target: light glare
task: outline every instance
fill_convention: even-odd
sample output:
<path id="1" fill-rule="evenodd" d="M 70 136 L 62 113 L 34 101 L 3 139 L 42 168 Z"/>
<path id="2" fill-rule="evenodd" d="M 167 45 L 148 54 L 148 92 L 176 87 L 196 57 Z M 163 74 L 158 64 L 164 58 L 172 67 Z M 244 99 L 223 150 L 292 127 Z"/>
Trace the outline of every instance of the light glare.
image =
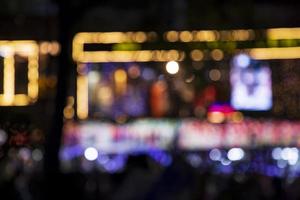
<path id="1" fill-rule="evenodd" d="M 241 54 L 235 57 L 235 59 L 236 65 L 242 68 L 245 68 L 249 66 L 250 62 L 250 57 L 248 55 L 244 54 Z"/>
<path id="2" fill-rule="evenodd" d="M 243 159 L 245 153 L 244 153 L 243 149 L 239 148 L 233 148 L 229 150 L 227 154 L 228 159 L 232 161 L 237 161 Z"/>
<path id="3" fill-rule="evenodd" d="M 169 61 L 166 65 L 166 71 L 170 74 L 174 74 L 178 73 L 179 69 L 179 64 L 175 61 Z"/>
<path id="4" fill-rule="evenodd" d="M 86 149 L 84 153 L 85 158 L 90 161 L 93 161 L 97 159 L 98 157 L 98 153 L 97 149 L 94 148 L 94 147 L 90 147 Z"/>

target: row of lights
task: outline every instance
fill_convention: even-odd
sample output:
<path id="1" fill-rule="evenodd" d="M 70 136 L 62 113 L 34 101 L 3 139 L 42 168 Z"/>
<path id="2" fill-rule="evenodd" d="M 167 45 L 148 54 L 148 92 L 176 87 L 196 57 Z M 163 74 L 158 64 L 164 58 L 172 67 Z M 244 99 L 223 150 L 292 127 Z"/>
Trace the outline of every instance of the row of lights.
<path id="1" fill-rule="evenodd" d="M 77 53 L 73 54 L 76 61 L 81 62 L 148 62 L 152 61 L 159 62 L 164 62 L 173 60 L 177 61 L 181 61 L 185 59 L 185 53 L 182 51 L 176 50 L 149 50 L 127 51 L 108 51 L 86 52 Z M 194 61 L 199 61 L 203 60 L 205 56 L 205 52 L 199 49 L 195 49 L 190 52 L 190 58 Z M 211 58 L 216 61 L 221 61 L 224 57 L 224 52 L 220 49 L 213 49 L 210 53 Z"/>
<path id="2" fill-rule="evenodd" d="M 227 162 L 222 157 L 222 152 L 218 149 L 213 149 L 209 152 L 209 156 L 211 160 L 216 161 L 220 161 L 223 163 L 221 164 L 227 165 L 231 163 L 231 162 L 238 161 L 242 160 L 245 156 L 245 153 L 243 149 L 241 148 L 231 148 L 227 153 L 227 158 L 225 159 L 228 159 Z M 89 147 L 85 149 L 84 154 L 85 159 L 89 161 L 94 161 L 98 158 L 99 154 L 97 149 L 94 147 Z"/>
<path id="3" fill-rule="evenodd" d="M 247 49 L 243 50 L 243 52 L 249 55 L 252 59 L 257 60 L 261 60 L 282 59 L 299 59 L 300 57 L 300 47 L 275 47 L 273 48 L 257 48 Z M 205 58 L 205 54 L 202 50 L 198 49 L 195 49 L 190 52 L 190 58 L 194 61 L 201 61 Z M 220 49 L 215 49 L 210 52 L 210 56 L 213 60 L 217 61 L 221 61 L 224 57 L 224 52 Z M 242 50 L 237 50 L 240 51 Z"/>
<path id="4" fill-rule="evenodd" d="M 79 33 L 74 37 L 73 44 L 73 57 L 75 61 L 80 62 L 133 62 L 131 61 L 144 62 L 154 61 L 163 62 L 173 60 L 183 60 L 185 56 L 184 53 L 177 50 L 170 50 L 170 53 L 166 50 L 161 50 L 121 51 L 84 51 L 84 44 L 114 43 L 135 42 L 142 43 L 144 40 L 137 40 L 132 38 L 145 38 L 145 41 L 149 34 L 152 35 L 157 35 L 152 32 L 147 33 L 143 32 L 101 32 L 99 33 Z M 209 31 L 170 31 L 165 33 L 165 39 L 170 42 L 182 41 L 180 42 L 201 41 L 214 41 L 218 40 L 225 41 L 254 40 L 254 30 L 242 30 L 220 31 L 215 31 L 211 30 Z M 299 47 L 290 47 L 286 48 L 261 48 L 247 49 L 247 50 L 253 59 L 288 59 L 299 58 Z M 293 34 L 290 34 L 298 31 L 297 27 L 296 29 L 289 29 L 285 30 L 281 29 L 267 29 L 267 35 L 272 39 L 284 39 L 288 38 Z M 199 61 L 204 58 L 204 54 L 200 49 L 191 50 L 190 56 L 193 61 Z M 219 49 L 213 49 L 210 54 L 212 59 L 218 61 L 223 59 L 224 55 L 223 51 Z M 175 51 L 178 52 L 176 56 Z M 45 51 L 46 47 L 43 48 Z"/>
<path id="5" fill-rule="evenodd" d="M 164 39 L 169 42 L 203 42 L 222 41 L 243 41 L 254 40 L 255 38 L 255 34 L 254 30 L 248 29 L 249 30 L 244 30 L 240 29 L 242 30 L 235 30 L 221 31 L 213 30 L 191 31 L 169 31 L 164 34 Z"/>
<path id="6" fill-rule="evenodd" d="M 275 160 L 279 161 L 279 163 L 280 164 L 284 164 L 280 161 L 287 161 L 289 165 L 294 165 L 298 162 L 299 154 L 299 150 L 295 147 L 287 147 L 283 148 L 277 147 L 273 149 L 272 154 L 272 158 Z"/>
<path id="7" fill-rule="evenodd" d="M 246 41 L 255 39 L 255 31 L 252 29 L 239 29 L 235 30 L 205 30 L 183 31 L 169 31 L 164 33 L 164 37 L 166 41 L 173 42 L 179 42 L 218 41 Z M 157 40 L 158 36 L 156 32 L 145 32 L 139 31 L 137 32 L 96 32 L 92 33 L 84 32 L 76 34 L 74 38 L 75 42 L 84 43 L 101 43 L 105 44 L 122 43 L 129 43 L 133 42 L 136 43 L 151 42 Z M 266 37 L 271 40 L 286 39 L 299 39 L 300 32 L 300 28 L 275 28 L 271 29 L 266 29 Z"/>
<path id="8" fill-rule="evenodd" d="M 226 165 L 230 164 L 230 162 L 234 161 L 238 161 L 243 159 L 245 157 L 245 153 L 243 149 L 235 147 L 236 148 L 233 148 L 229 149 L 226 156 L 229 162 L 225 162 L 229 164 L 224 164 Z M 213 161 L 221 161 L 223 165 L 224 161 L 224 157 L 223 159 L 221 150 L 217 149 L 212 149 L 209 153 L 209 158 Z"/>
<path id="9" fill-rule="evenodd" d="M 41 42 L 37 50 L 35 41 L 0 41 L 0 53 L 4 60 L 4 72 L 6 72 L 4 76 L 4 94 L 0 96 L 0 105 L 26 105 L 31 101 L 35 101 L 38 91 L 37 83 L 38 77 L 38 73 L 36 73 L 36 67 L 29 67 L 37 65 L 37 57 L 38 51 L 43 54 L 57 55 L 60 51 L 60 47 L 59 43 L 55 41 L 51 42 Z M 154 61 L 158 61 L 183 60 L 185 56 L 184 52 L 180 52 L 176 50 L 137 51 L 125 52 L 127 51 L 105 52 L 83 52 L 83 45 L 86 43 L 118 43 L 131 42 L 142 43 L 148 41 L 153 41 L 157 39 L 157 34 L 153 32 L 103 32 L 101 33 L 79 33 L 74 37 L 73 46 L 74 58 L 78 58 L 77 61 L 86 62 L 92 61 L 97 62 L 122 62 L 139 61 L 143 62 Z M 170 42 L 174 42 L 179 41 L 183 42 L 202 41 L 241 41 L 252 40 L 256 37 L 253 30 L 249 29 L 247 30 L 241 30 L 219 31 L 214 30 L 200 31 L 170 31 L 165 33 L 165 39 Z M 14 78 L 14 60 L 11 56 L 16 53 L 22 56 L 28 57 L 29 63 L 28 78 L 29 76 L 28 95 L 15 95 L 13 82 Z M 256 48 L 246 50 L 253 59 L 261 60 L 272 59 L 294 59 L 300 57 L 300 47 L 289 47 L 287 48 Z M 283 39 L 299 39 L 300 28 L 279 28 L 275 29 L 267 29 L 266 34 L 268 39 L 274 40 Z M 196 50 L 191 51 L 190 56 L 193 61 L 201 61 L 204 57 L 204 53 L 200 50 Z M 211 52 L 212 59 L 218 61 L 223 59 L 224 54 L 220 49 L 216 49 Z M 86 56 L 82 54 L 87 53 Z"/>
<path id="10" fill-rule="evenodd" d="M 194 61 L 200 61 L 204 59 L 205 55 L 205 53 L 201 50 L 199 49 L 195 49 L 190 52 L 190 58 Z M 213 60 L 217 61 L 221 61 L 224 57 L 224 52 L 221 50 L 219 49 L 215 49 L 210 52 L 210 56 Z"/>
<path id="11" fill-rule="evenodd" d="M 223 41 L 247 41 L 255 39 L 255 31 L 251 29 L 240 29 L 238 30 L 223 30 L 219 31 L 215 30 L 188 31 L 169 31 L 164 34 L 165 40 L 169 42 L 200 42 Z M 272 40 L 295 39 L 300 39 L 300 28 L 272 28 L 266 30 L 266 38 Z"/>
<path id="12" fill-rule="evenodd" d="M 84 158 L 92 164 L 95 161 L 102 166 L 105 171 L 111 173 L 124 169 L 126 161 L 128 155 L 122 154 L 115 156 L 111 159 L 107 154 L 99 152 L 96 148 L 92 147 L 87 147 L 84 152 Z M 243 148 L 235 147 L 225 151 L 216 148 L 209 151 L 208 155 L 210 160 L 215 163 L 219 163 L 225 167 L 245 159 L 247 155 Z M 299 170 L 298 164 L 300 159 L 298 159 L 299 153 L 297 148 L 287 148 L 283 148 L 281 153 L 283 158 L 273 158 L 277 163 L 277 167 L 281 169 L 285 169 L 289 165 L 292 174 Z M 146 153 L 161 165 L 165 167 L 169 166 L 173 161 L 172 157 L 169 153 L 162 151 L 158 150 L 154 151 L 144 152 Z M 201 156 L 197 153 L 188 153 L 185 157 L 186 161 L 193 167 L 196 168 L 200 167 L 203 162 Z M 286 173 L 287 171 L 274 170 L 274 167 L 270 168 L 262 163 L 263 168 L 255 170 L 263 170 L 263 173 L 266 173 L 271 176 L 276 175 L 283 176 L 282 172 Z M 255 169 L 258 163 L 255 161 L 250 164 L 254 164 L 253 166 Z M 92 167 L 85 167 L 88 171 Z M 278 150 L 278 148 L 274 148 L 273 152 Z M 251 170 L 250 168 L 245 168 L 246 171 Z M 273 173 L 270 173 L 270 169 L 272 169 Z M 138 155 L 138 152 L 133 154 Z"/>
<path id="13" fill-rule="evenodd" d="M 148 62 L 152 61 L 159 62 L 164 62 L 172 60 L 182 61 L 185 57 L 185 53 L 183 51 L 175 50 L 149 50 L 127 51 L 93 51 L 95 52 L 87 51 L 83 51 L 83 49 L 82 49 L 78 51 L 73 51 L 73 57 L 75 61 L 80 62 L 91 62 L 95 63 L 104 62 Z"/>
<path id="14" fill-rule="evenodd" d="M 138 43 L 151 42 L 156 40 L 157 38 L 157 33 L 152 31 L 153 32 L 145 32 L 139 31 L 137 32 L 95 32 L 91 33 L 89 32 L 85 32 L 77 33 L 74 37 L 73 42 L 82 44 L 85 43 L 93 43 L 104 44 L 125 43 L 133 43 L 131 42 Z"/>
<path id="15" fill-rule="evenodd" d="M 229 114 L 224 114 L 223 112 L 215 111 L 213 112 L 209 112 L 207 115 L 207 119 L 210 123 L 219 124 L 217 123 L 222 123 L 226 121 L 232 122 L 235 123 L 239 123 L 243 121 L 244 119 L 244 117 L 242 113 L 237 111 L 233 112 Z"/>
<path id="16" fill-rule="evenodd" d="M 299 152 L 298 148 L 294 147 L 287 147 L 283 148 L 277 147 L 272 150 L 272 157 L 276 162 L 277 160 L 277 166 L 280 168 L 284 168 L 288 165 L 292 165 L 290 166 L 296 165 L 299 161 Z M 229 165 L 233 162 L 239 161 L 245 159 L 246 155 L 245 151 L 241 148 L 237 147 L 235 147 L 228 150 L 225 157 L 221 154 L 223 154 L 221 150 L 216 148 L 210 150 L 209 155 L 210 160 L 219 162 L 223 165 Z M 201 163 L 201 158 L 197 155 L 196 160 L 195 157 L 195 153 L 192 158 L 191 160 L 191 155 L 188 160 L 189 160 L 191 164 L 195 167 L 199 167 Z"/>
<path id="17" fill-rule="evenodd" d="M 235 147 L 228 150 L 224 156 L 221 150 L 216 148 L 209 151 L 209 159 L 215 162 L 218 162 L 224 166 L 228 166 L 233 163 L 245 159 L 246 155 L 245 151 L 241 148 Z M 287 167 L 287 165 L 294 166 L 298 164 L 299 158 L 299 152 L 297 148 L 289 148 L 287 147 L 282 149 L 278 148 L 273 149 L 272 155 L 273 159 L 277 161 L 277 167 L 282 169 Z M 85 149 L 84 154 L 85 159 L 89 161 L 97 161 L 101 164 L 105 166 L 106 163 L 109 163 L 109 159 L 108 155 L 104 154 L 99 154 L 97 149 L 93 147 L 89 147 Z M 168 153 L 158 152 L 147 152 L 150 156 L 164 166 L 169 166 L 172 162 L 172 157 Z M 201 156 L 196 153 L 189 153 L 186 157 L 187 161 L 195 168 L 200 167 L 202 160 Z M 122 169 L 126 163 L 122 161 L 122 165 L 117 169 Z M 277 158 L 278 155 L 281 158 Z M 108 170 L 110 172 L 114 171 Z M 281 150 L 279 153 L 279 149 Z M 274 157 L 275 154 L 275 159 Z"/>
<path id="18" fill-rule="evenodd" d="M 80 62 L 92 62 L 96 63 L 103 62 L 149 62 L 153 61 L 158 62 L 165 62 L 173 60 L 179 61 L 183 61 L 185 58 L 185 51 L 174 50 L 149 50 L 127 51 L 102 51 L 90 52 L 92 51 L 73 52 L 73 57 L 75 61 Z M 283 59 L 296 59 L 300 58 L 300 47 L 276 47 L 272 48 L 258 48 L 246 49 L 242 51 L 246 53 L 253 59 L 258 60 Z M 205 52 L 199 49 L 195 49 L 190 52 L 190 58 L 194 61 L 202 61 L 205 57 Z M 224 57 L 224 52 L 220 49 L 213 49 L 210 53 L 210 57 L 215 61 L 221 61 Z M 238 50 L 239 53 L 242 50 Z"/>

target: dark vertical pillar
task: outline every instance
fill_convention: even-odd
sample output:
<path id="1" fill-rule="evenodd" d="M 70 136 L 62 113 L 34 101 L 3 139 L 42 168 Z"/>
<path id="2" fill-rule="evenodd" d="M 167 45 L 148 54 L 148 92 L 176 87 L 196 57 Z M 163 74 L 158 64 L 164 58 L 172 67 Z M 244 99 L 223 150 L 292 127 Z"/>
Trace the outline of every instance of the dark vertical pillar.
<path id="1" fill-rule="evenodd" d="M 55 108 L 53 117 L 51 123 L 51 127 L 48 132 L 46 136 L 45 149 L 44 170 L 45 176 L 45 199 L 59 199 L 61 196 L 62 188 L 62 179 L 60 174 L 59 165 L 59 151 L 62 137 L 63 117 L 63 110 L 66 102 L 67 89 L 67 85 L 69 78 L 70 70 L 72 65 L 69 52 L 71 43 L 71 38 L 72 14 L 68 6 L 68 1 L 62 0 L 57 2 L 59 9 L 59 24 L 58 28 L 59 32 L 59 42 L 61 45 L 61 51 L 59 57 L 59 64 L 57 74 L 57 86 L 55 102 Z M 42 115 L 40 120 L 44 120 Z"/>

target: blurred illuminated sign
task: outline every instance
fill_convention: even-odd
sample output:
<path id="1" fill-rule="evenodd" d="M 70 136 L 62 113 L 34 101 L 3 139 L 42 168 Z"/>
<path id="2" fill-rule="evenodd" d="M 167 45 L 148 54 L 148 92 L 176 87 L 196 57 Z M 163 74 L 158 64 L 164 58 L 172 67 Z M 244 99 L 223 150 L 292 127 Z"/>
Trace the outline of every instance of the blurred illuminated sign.
<path id="1" fill-rule="evenodd" d="M 231 91 L 231 103 L 234 108 L 240 110 L 244 110 L 263 111 L 271 109 L 272 105 L 272 93 L 271 72 L 270 68 L 266 65 L 258 61 L 252 61 L 248 55 L 242 54 L 238 54 L 233 58 L 231 72 L 230 71 Z"/>
<path id="2" fill-rule="evenodd" d="M 35 102 L 38 97 L 38 76 L 39 78 L 38 67 L 39 47 L 35 41 L 31 41 L 0 41 L 0 56 L 3 57 L 4 62 L 3 77 L 3 94 L 0 94 L 0 106 L 22 106 L 27 105 L 33 102 Z M 28 69 L 27 78 L 28 76 L 27 94 L 15 94 L 15 54 L 28 58 Z"/>
<path id="3" fill-rule="evenodd" d="M 97 33 L 80 33 L 76 34 L 73 40 L 73 51 L 72 53 L 74 61 L 78 62 L 77 69 L 78 74 L 77 79 L 77 114 L 78 118 L 83 119 L 88 118 L 88 80 L 86 67 L 85 63 L 117 62 L 148 62 L 152 61 L 161 62 L 173 61 L 171 60 L 180 61 L 186 57 L 184 51 L 179 51 L 174 49 L 166 50 L 134 50 L 136 49 L 126 50 L 102 51 L 84 51 L 84 44 L 111 44 L 132 43 L 141 43 L 149 41 L 152 41 L 156 33 L 152 32 L 144 33 L 146 32 L 107 32 L 105 33 L 99 32 Z"/>
<path id="4" fill-rule="evenodd" d="M 119 48 L 125 45 L 128 49 L 128 44 L 123 44 L 117 48 L 119 50 L 111 51 L 84 51 L 84 45 L 89 44 L 107 44 L 130 43 L 134 42 L 136 43 L 140 43 L 148 41 L 149 37 L 147 36 L 151 33 L 137 32 L 129 32 L 130 34 L 126 33 L 116 32 L 109 32 L 105 33 L 97 32 L 95 33 L 80 33 L 76 34 L 73 40 L 73 53 L 72 51 L 74 61 L 84 63 L 89 63 L 112 62 L 147 62 L 151 61 L 164 62 L 172 60 L 180 61 L 184 59 L 185 55 L 183 51 L 178 51 L 174 49 L 168 50 L 135 50 L 138 46 L 131 44 L 130 46 L 130 50 L 124 50 Z M 139 34 L 142 34 L 144 39 L 140 40 L 137 39 Z"/>
<path id="5" fill-rule="evenodd" d="M 244 29 L 228 30 L 205 30 L 177 31 L 173 30 L 165 32 L 160 38 L 156 32 L 84 32 L 78 33 L 74 36 L 72 53 L 73 59 L 77 64 L 77 115 L 79 119 L 86 119 L 88 116 L 88 77 L 87 63 L 127 62 L 156 62 L 183 61 L 187 59 L 198 62 L 205 60 L 210 60 L 221 61 L 226 58 L 226 53 L 231 55 L 237 52 L 242 52 L 248 55 L 251 59 L 258 60 L 285 59 L 295 59 L 300 58 L 300 47 L 299 38 L 300 28 L 274 28 L 263 30 Z M 140 49 L 142 43 L 150 42 L 154 42 L 161 39 L 163 42 L 168 43 L 168 49 L 162 50 L 148 50 Z M 99 50 L 89 51 L 85 49 L 85 45 L 94 45 L 92 44 L 112 45 L 111 50 Z M 252 43 L 253 47 L 249 48 L 249 41 L 254 41 L 260 39 L 262 45 L 256 48 L 257 43 Z M 265 110 L 270 108 L 271 103 L 267 102 L 263 108 L 257 108 L 260 110 Z M 268 73 L 267 70 L 262 70 L 261 77 Z M 189 48 L 189 50 L 177 50 L 180 48 Z M 196 43 L 202 43 L 201 47 Z M 236 49 L 238 45 L 240 49 Z M 183 44 L 188 42 L 188 45 Z"/>

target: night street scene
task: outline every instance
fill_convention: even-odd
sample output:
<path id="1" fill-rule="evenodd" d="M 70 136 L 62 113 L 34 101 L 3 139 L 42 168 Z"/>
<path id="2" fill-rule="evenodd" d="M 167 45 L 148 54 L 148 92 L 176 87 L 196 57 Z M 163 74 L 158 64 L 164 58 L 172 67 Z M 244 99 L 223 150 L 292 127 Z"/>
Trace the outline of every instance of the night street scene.
<path id="1" fill-rule="evenodd" d="M 183 200 L 300 200 L 300 2 L 295 0 L 139 0 L 1 0 L 0 5 L 0 200 L 9 200 Z"/>

